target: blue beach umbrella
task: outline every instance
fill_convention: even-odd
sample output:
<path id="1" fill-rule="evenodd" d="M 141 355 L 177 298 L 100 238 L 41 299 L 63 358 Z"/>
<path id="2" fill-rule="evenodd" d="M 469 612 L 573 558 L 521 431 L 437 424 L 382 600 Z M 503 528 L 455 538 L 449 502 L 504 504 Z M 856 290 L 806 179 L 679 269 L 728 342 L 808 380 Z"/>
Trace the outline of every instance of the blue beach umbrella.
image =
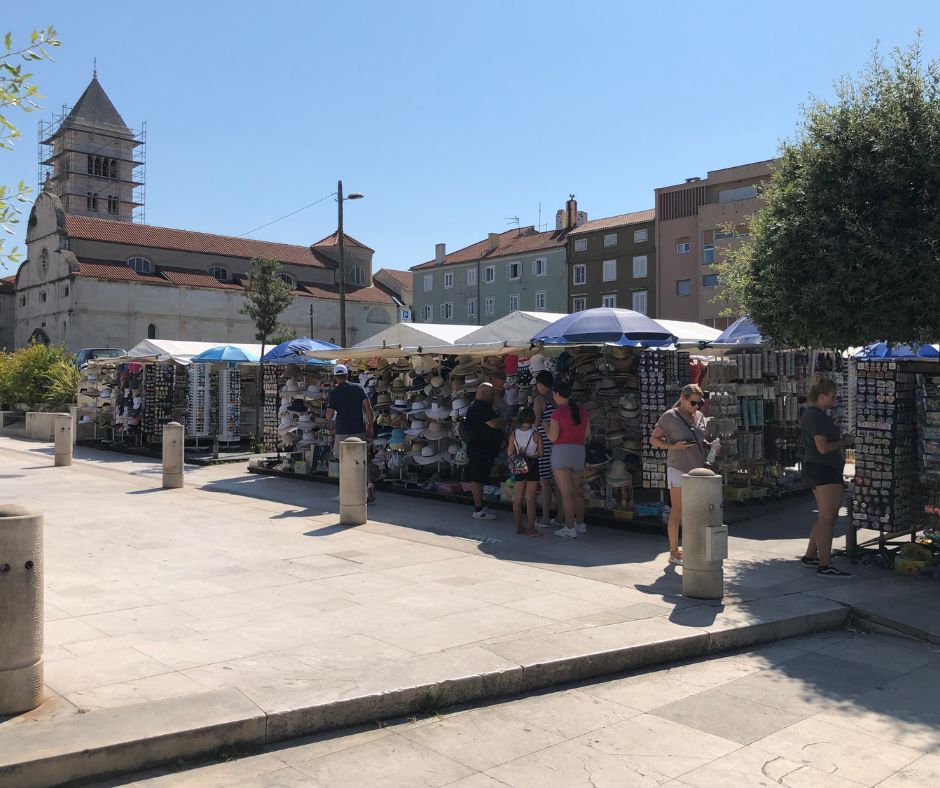
<path id="1" fill-rule="evenodd" d="M 630 346 L 657 347 L 672 345 L 678 340 L 673 334 L 649 317 L 631 310 L 603 307 L 580 311 L 566 316 L 542 329 L 531 341 L 554 345 L 604 343 Z"/>
<path id="2" fill-rule="evenodd" d="M 316 359 L 304 355 L 305 351 L 314 350 L 330 350 L 339 349 L 339 346 L 325 341 L 303 337 L 281 343 L 265 353 L 261 360 L 265 363 L 280 364 L 313 364 L 330 365 L 331 361 Z"/>
<path id="3" fill-rule="evenodd" d="M 218 362 L 250 362 L 257 363 L 259 359 L 258 355 L 235 346 L 231 345 L 223 345 L 211 348 L 195 356 L 191 359 L 193 363 Z"/>

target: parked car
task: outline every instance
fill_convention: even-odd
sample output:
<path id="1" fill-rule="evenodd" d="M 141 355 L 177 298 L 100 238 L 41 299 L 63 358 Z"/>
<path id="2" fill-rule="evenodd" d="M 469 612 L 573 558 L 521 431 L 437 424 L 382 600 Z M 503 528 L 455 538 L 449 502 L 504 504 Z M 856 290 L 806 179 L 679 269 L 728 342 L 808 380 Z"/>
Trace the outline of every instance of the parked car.
<path id="1" fill-rule="evenodd" d="M 76 366 L 81 370 L 91 359 L 115 358 L 125 356 L 127 351 L 120 348 L 85 348 L 77 351 L 74 358 Z"/>

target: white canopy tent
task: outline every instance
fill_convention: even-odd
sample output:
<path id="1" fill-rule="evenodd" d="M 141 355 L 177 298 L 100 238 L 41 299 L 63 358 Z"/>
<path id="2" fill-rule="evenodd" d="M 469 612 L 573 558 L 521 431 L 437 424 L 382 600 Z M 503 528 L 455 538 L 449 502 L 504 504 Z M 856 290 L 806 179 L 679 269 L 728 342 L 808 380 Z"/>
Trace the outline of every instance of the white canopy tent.
<path id="1" fill-rule="evenodd" d="M 157 339 L 144 339 L 127 352 L 126 359 L 133 360 L 173 361 L 182 365 L 189 365 L 193 357 L 212 348 L 228 345 L 239 348 L 247 352 L 260 356 L 261 352 L 261 344 L 251 344 L 224 342 L 200 342 Z"/>
<path id="2" fill-rule="evenodd" d="M 452 352 L 456 340 L 478 327 L 469 325 L 420 323 L 398 323 L 350 348 L 328 351 L 307 351 L 305 355 L 320 359 L 357 359 L 377 357 L 396 358 L 418 352 L 419 348 L 423 351 L 447 353 Z"/>
<path id="3" fill-rule="evenodd" d="M 555 313 L 520 311 L 515 311 L 484 326 L 477 327 L 469 333 L 459 338 L 455 344 L 460 345 L 478 345 L 488 343 L 505 343 L 527 345 L 531 339 L 544 327 L 553 323 L 565 316 L 565 313 Z"/>
<path id="4" fill-rule="evenodd" d="M 712 342 L 720 336 L 722 331 L 697 322 L 678 321 L 656 318 L 656 322 L 678 338 L 678 346 L 696 345 L 700 342 Z"/>

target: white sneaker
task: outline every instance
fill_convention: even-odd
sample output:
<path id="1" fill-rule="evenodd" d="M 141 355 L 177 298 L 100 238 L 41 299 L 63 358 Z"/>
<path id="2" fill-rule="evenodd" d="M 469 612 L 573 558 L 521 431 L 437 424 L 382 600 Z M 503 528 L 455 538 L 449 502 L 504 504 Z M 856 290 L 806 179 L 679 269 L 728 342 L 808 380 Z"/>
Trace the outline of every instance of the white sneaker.
<path id="1" fill-rule="evenodd" d="M 496 515 L 492 514 L 487 508 L 481 509 L 483 510 L 473 512 L 472 517 L 479 520 L 495 520 L 497 519 Z"/>
<path id="2" fill-rule="evenodd" d="M 582 522 L 575 522 L 575 528 L 578 535 L 585 535 L 587 532 L 586 524 Z"/>
<path id="3" fill-rule="evenodd" d="M 554 532 L 555 535 L 559 537 L 572 538 L 577 538 L 578 532 L 576 528 L 572 528 L 562 527 Z"/>

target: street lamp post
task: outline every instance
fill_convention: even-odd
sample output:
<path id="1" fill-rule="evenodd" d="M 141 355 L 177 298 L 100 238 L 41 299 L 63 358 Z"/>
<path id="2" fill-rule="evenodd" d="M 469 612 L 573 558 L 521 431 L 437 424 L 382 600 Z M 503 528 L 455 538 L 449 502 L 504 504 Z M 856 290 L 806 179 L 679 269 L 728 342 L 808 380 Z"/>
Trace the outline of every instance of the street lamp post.
<path id="1" fill-rule="evenodd" d="M 340 343 L 343 348 L 347 347 L 346 316 L 346 281 L 345 258 L 345 248 L 343 222 L 343 204 L 344 200 L 362 199 L 363 195 L 355 192 L 344 198 L 342 181 L 339 179 L 337 190 L 338 218 L 339 273 L 339 296 L 340 318 Z"/>

